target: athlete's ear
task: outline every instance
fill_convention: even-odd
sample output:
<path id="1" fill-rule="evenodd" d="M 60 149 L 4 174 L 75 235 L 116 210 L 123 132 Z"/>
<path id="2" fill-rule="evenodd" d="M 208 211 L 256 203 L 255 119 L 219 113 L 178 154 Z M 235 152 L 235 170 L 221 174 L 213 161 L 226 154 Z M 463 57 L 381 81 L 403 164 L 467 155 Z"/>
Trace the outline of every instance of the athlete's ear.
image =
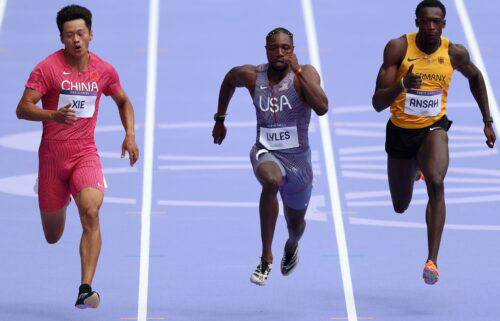
<path id="1" fill-rule="evenodd" d="M 419 27 L 418 18 L 415 19 L 415 24 L 417 28 Z"/>
<path id="2" fill-rule="evenodd" d="M 93 33 L 91 29 L 90 32 L 90 41 L 93 40 Z"/>
<path id="3" fill-rule="evenodd" d="M 443 30 L 446 26 L 446 20 L 443 20 Z"/>

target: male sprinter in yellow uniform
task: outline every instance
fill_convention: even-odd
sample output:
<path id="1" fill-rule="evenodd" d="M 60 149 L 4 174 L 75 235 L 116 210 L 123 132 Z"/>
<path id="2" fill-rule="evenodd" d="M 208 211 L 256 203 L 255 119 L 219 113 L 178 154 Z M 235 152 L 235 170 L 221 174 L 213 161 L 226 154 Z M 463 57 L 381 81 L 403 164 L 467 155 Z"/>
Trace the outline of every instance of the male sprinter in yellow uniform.
<path id="1" fill-rule="evenodd" d="M 424 267 L 423 277 L 426 284 L 435 284 L 438 280 L 437 259 L 445 218 L 444 180 L 449 162 L 447 130 L 451 127 L 451 121 L 446 118 L 446 106 L 448 89 L 454 69 L 458 70 L 469 80 L 470 88 L 482 114 L 487 145 L 492 148 L 495 142 L 495 136 L 489 111 L 487 94 L 482 74 L 472 62 L 466 49 L 460 45 L 453 44 L 441 35 L 446 23 L 445 19 L 446 11 L 445 7 L 439 0 L 424 0 L 418 4 L 415 13 L 418 33 L 410 33 L 389 41 L 385 48 L 383 62 L 379 71 L 372 103 L 375 110 L 379 112 L 390 106 L 391 116 L 386 128 L 386 151 L 388 155 L 388 179 L 394 210 L 398 213 L 403 213 L 408 207 L 411 200 L 415 175 L 418 168 L 424 173 L 429 199 L 426 210 L 426 220 L 428 231 L 428 258 Z"/>

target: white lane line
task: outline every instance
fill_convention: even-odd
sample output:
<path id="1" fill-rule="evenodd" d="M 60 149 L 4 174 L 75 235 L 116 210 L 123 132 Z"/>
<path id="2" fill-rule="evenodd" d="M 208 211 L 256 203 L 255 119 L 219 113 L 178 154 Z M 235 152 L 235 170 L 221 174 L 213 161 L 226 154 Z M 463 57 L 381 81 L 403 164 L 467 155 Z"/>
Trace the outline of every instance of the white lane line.
<path id="1" fill-rule="evenodd" d="M 341 155 L 360 154 L 377 152 L 381 152 L 385 153 L 385 150 L 383 145 L 377 146 L 369 145 L 371 146 L 363 146 L 351 147 L 339 148 L 339 154 Z"/>
<path id="2" fill-rule="evenodd" d="M 108 203 L 121 204 L 126 204 L 133 205 L 137 203 L 136 199 L 134 198 L 113 197 L 111 197 L 105 196 L 104 199 L 104 203 L 105 201 L 107 205 Z"/>
<path id="3" fill-rule="evenodd" d="M 365 179 L 380 180 L 387 181 L 387 177 L 386 173 L 378 173 L 358 171 L 346 170 L 342 170 L 342 177 L 352 178 Z M 500 183 L 498 178 L 475 178 L 455 177 L 451 177 L 446 177 L 444 182 L 457 183 L 471 183 L 492 184 L 496 185 Z"/>
<path id="4" fill-rule="evenodd" d="M 180 129 L 203 128 L 212 128 L 214 121 L 208 122 L 193 122 L 179 123 L 175 123 L 159 124 L 157 128 L 164 129 Z M 255 121 L 234 122 L 230 122 L 230 121 L 225 123 L 227 127 L 242 127 L 240 128 L 256 127 Z"/>
<path id="5" fill-rule="evenodd" d="M 365 113 L 365 112 L 369 113 L 373 113 L 374 109 L 371 105 L 359 105 L 357 106 L 336 106 L 334 107 L 336 108 L 331 111 L 334 115 L 342 114 L 346 114 Z M 447 103 L 447 107 L 452 107 L 453 109 L 460 108 L 469 108 L 476 107 L 477 109 L 477 104 L 474 102 L 457 102 L 455 103 Z"/>
<path id="6" fill-rule="evenodd" d="M 468 44 L 469 49 L 473 60 L 482 73 L 485 83 L 487 89 L 491 115 L 494 120 L 495 129 L 497 134 L 500 133 L 500 113 L 497 102 L 482 56 L 479 46 L 464 0 L 455 0 L 455 5 L 457 9 L 459 16 Z"/>
<path id="7" fill-rule="evenodd" d="M 244 163 L 246 164 L 217 164 L 195 165 L 160 165 L 159 168 L 160 170 L 177 171 L 182 171 L 205 170 L 225 170 L 246 169 L 250 169 L 252 168 L 251 164 Z"/>
<path id="8" fill-rule="evenodd" d="M 363 137 L 385 137 L 385 131 L 381 130 L 377 131 L 349 129 L 341 128 L 336 128 L 335 131 L 336 135 L 341 136 Z"/>
<path id="9" fill-rule="evenodd" d="M 232 156 L 234 157 L 226 156 L 201 156 L 181 155 L 160 155 L 158 160 L 177 161 L 195 161 L 218 162 L 249 162 L 249 157 L 242 157 Z"/>
<path id="10" fill-rule="evenodd" d="M 7 2 L 7 0 L 0 0 L 0 30 L 1 30 L 3 22 L 3 19 L 5 14 Z"/>
<path id="11" fill-rule="evenodd" d="M 226 208 L 259 208 L 259 202 L 245 202 L 223 201 L 196 201 L 174 200 L 159 200 L 158 205 L 174 207 L 201 207 L 205 208 L 209 207 Z M 306 214 L 306 220 L 324 222 L 328 222 L 327 213 L 322 209 L 326 206 L 325 195 L 313 195 L 310 200 L 308 210 Z M 280 201 L 280 210 L 279 215 L 283 216 L 283 207 Z"/>
<path id="12" fill-rule="evenodd" d="M 191 165 L 193 164 L 185 165 L 160 165 L 159 168 L 160 170 L 173 171 L 193 171 L 216 170 L 240 170 L 244 169 L 245 170 L 252 169 L 252 165 L 249 162 L 241 164 L 209 164 Z M 321 169 L 318 163 L 313 163 L 313 169 L 318 176 L 321 172 Z"/>
<path id="13" fill-rule="evenodd" d="M 218 207 L 241 208 L 255 208 L 259 206 L 259 202 L 238 202 L 216 201 L 192 201 L 170 200 L 159 200 L 157 205 L 168 206 L 175 206 L 198 207 Z"/>
<path id="14" fill-rule="evenodd" d="M 156 94 L 158 45 L 159 31 L 159 0 L 150 0 L 149 13 L 148 48 L 147 65 L 146 111 L 145 120 L 144 161 L 143 174 L 143 189 L 142 198 L 141 221 L 140 265 L 139 278 L 138 305 L 138 312 L 137 317 L 138 321 L 147 321 L 149 269 L 150 235 L 152 201 L 154 149 L 155 112 Z"/>
<path id="15" fill-rule="evenodd" d="M 356 309 L 350 269 L 348 252 L 344 227 L 335 163 L 335 159 L 332 144 L 329 119 L 328 114 L 319 117 L 320 128 L 324 151 L 331 205 L 336 235 L 341 270 L 348 320 L 351 321 L 358 321 Z M 321 67 L 320 62 L 319 49 L 315 27 L 314 15 L 311 0 L 302 0 L 302 5 L 310 58 L 312 64 L 318 71 L 321 76 Z"/>
<path id="16" fill-rule="evenodd" d="M 486 146 L 484 149 L 467 151 L 450 151 L 450 158 L 471 158 L 496 155 L 499 153 L 496 149 L 489 149 L 488 150 Z M 345 162 L 349 161 L 354 162 L 371 161 L 386 160 L 387 156 L 383 154 L 381 155 L 359 156 L 340 156 L 340 161 Z"/>
<path id="17" fill-rule="evenodd" d="M 365 225 L 385 227 L 391 227 L 418 228 L 427 228 L 426 223 L 411 222 L 407 222 L 387 220 L 367 219 L 364 218 L 350 217 L 349 222 L 356 225 Z M 500 231 L 500 225 L 480 225 L 458 224 L 449 224 L 445 224 L 445 229 L 454 230 L 482 231 Z"/>
<path id="18" fill-rule="evenodd" d="M 379 190 L 377 191 L 351 192 L 345 193 L 346 200 L 361 199 L 383 197 L 389 197 L 391 193 L 387 190 Z M 497 192 L 500 192 L 500 187 L 474 187 L 456 188 L 450 187 L 452 188 L 446 188 L 446 194 L 471 193 Z M 427 194 L 427 190 L 423 188 L 419 188 L 414 190 L 413 194 L 416 195 L 420 194 L 421 195 Z"/>
<path id="19" fill-rule="evenodd" d="M 157 158 L 160 160 L 171 161 L 185 161 L 202 162 L 200 161 L 209 162 L 243 162 L 247 163 L 251 161 L 249 156 L 216 156 L 194 155 L 178 155 L 168 154 L 166 155 L 161 155 Z M 311 159 L 313 163 L 319 161 L 319 154 L 318 150 L 311 150 Z"/>
<path id="20" fill-rule="evenodd" d="M 368 128 L 385 129 L 387 122 L 366 122 L 368 121 L 360 122 L 339 121 L 335 121 L 334 123 L 333 121 L 333 127 L 336 128 L 340 127 L 357 128 Z"/>
<path id="21" fill-rule="evenodd" d="M 477 203 L 496 202 L 500 201 L 500 194 L 491 194 L 493 195 L 488 195 L 465 197 L 446 197 L 446 205 L 455 204 L 466 204 Z M 392 207 L 392 200 L 382 200 L 380 201 L 348 201 L 346 206 L 353 207 L 373 207 L 377 206 L 383 207 L 388 206 Z M 428 199 L 413 199 L 411 203 L 413 205 L 425 205 L 428 203 Z"/>

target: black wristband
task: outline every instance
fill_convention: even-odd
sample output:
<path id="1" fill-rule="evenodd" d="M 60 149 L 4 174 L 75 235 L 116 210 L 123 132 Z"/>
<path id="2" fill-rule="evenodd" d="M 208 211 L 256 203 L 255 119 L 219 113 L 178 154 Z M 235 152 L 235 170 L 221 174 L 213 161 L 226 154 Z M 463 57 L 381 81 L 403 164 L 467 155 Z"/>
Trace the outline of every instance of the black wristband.
<path id="1" fill-rule="evenodd" d="M 214 121 L 217 121 L 215 122 L 219 121 L 223 122 L 224 121 L 226 116 L 228 115 L 226 114 L 220 115 L 217 113 L 215 113 L 214 116 Z"/>
<path id="2" fill-rule="evenodd" d="M 487 123 L 493 123 L 493 118 L 491 117 L 486 117 L 488 118 L 483 118 L 483 122 L 486 124 Z"/>

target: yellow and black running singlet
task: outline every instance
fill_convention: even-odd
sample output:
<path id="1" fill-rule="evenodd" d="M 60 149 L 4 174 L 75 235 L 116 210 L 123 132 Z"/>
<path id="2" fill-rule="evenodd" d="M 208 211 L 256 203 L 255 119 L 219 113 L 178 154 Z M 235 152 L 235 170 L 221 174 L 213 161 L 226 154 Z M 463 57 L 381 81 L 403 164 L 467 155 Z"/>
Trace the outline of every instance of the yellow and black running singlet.
<path id="1" fill-rule="evenodd" d="M 405 57 L 400 66 L 397 73 L 397 79 L 398 81 L 405 76 L 411 65 L 415 65 L 412 72 L 422 77 L 422 86 L 418 89 L 411 89 L 403 90 L 397 97 L 390 106 L 391 116 L 391 121 L 397 126 L 403 128 L 422 128 L 431 125 L 440 119 L 446 112 L 446 106 L 448 91 L 453 71 L 448 51 L 449 45 L 449 41 L 446 37 L 441 37 L 441 45 L 435 52 L 429 55 L 419 50 L 416 44 L 416 33 L 408 33 L 406 37 L 408 45 Z"/>

